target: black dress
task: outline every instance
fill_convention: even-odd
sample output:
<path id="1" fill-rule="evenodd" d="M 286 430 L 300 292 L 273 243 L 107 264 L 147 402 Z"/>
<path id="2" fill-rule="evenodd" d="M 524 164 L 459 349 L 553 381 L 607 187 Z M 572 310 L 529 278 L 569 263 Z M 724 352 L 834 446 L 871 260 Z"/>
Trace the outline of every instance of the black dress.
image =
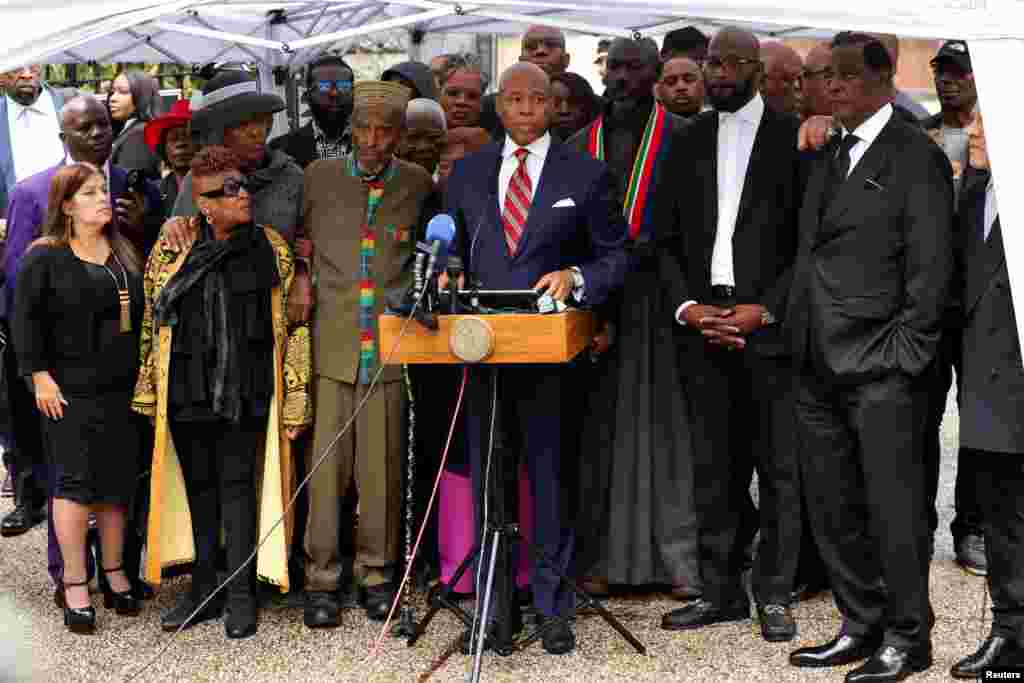
<path id="1" fill-rule="evenodd" d="M 19 271 L 16 290 L 13 334 L 19 372 L 29 383 L 33 372 L 48 370 L 68 402 L 61 421 L 42 417 L 44 447 L 52 472 L 52 496 L 86 504 L 129 504 L 135 494 L 139 472 L 142 419 L 130 409 L 138 365 L 138 343 L 143 307 L 142 277 L 122 268 L 112 254 L 105 267 L 81 261 L 68 247 L 36 246 L 25 257 Z M 118 291 L 126 282 L 131 296 L 132 332 L 121 333 Z"/>

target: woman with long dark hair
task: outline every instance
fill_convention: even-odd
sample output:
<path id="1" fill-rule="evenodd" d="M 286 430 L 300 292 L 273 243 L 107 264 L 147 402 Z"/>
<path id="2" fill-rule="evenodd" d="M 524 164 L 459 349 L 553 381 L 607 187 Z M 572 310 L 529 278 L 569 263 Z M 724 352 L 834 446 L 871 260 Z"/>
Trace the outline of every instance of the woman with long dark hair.
<path id="1" fill-rule="evenodd" d="M 150 255 L 145 278 L 146 306 L 141 343 L 142 366 L 134 400 L 135 410 L 156 418 L 146 568 L 146 579 L 159 584 L 161 566 L 185 559 L 163 543 L 168 539 L 193 539 L 195 559 L 191 589 L 162 619 L 162 628 L 170 631 L 220 616 L 225 605 L 219 594 L 194 616 L 200 604 L 217 588 L 216 556 L 222 527 L 225 533 L 228 571 L 226 637 L 243 639 L 257 632 L 256 575 L 288 590 L 286 524 L 273 535 L 269 526 L 283 513 L 282 500 L 290 495 L 290 443 L 312 422 L 307 390 L 311 369 L 308 327 L 302 325 L 288 329 L 284 308 L 295 265 L 286 241 L 271 228 L 253 224 L 250 201 L 239 157 L 227 147 L 210 145 L 201 150 L 191 162 L 192 197 L 201 215 L 193 219 L 197 240 L 179 253 L 163 236 Z M 172 499 L 174 489 L 166 488 L 176 453 L 184 479 L 187 502 Z M 246 563 L 265 527 L 269 543 L 261 548 L 255 567 Z"/>
<path id="2" fill-rule="evenodd" d="M 12 330 L 19 373 L 30 381 L 42 419 L 45 449 L 51 470 L 54 526 L 63 559 L 64 624 L 74 633 L 92 632 L 96 625 L 87 587 L 86 542 L 89 511 L 96 514 L 105 573 L 104 605 L 130 617 L 139 613 L 139 603 L 131 596 L 132 583 L 122 567 L 126 511 L 136 491 L 142 422 L 131 410 L 131 398 L 138 367 L 137 349 L 143 309 L 143 295 L 140 257 L 130 243 L 115 231 L 105 177 L 87 164 L 75 164 L 60 169 L 52 182 L 43 234 L 26 253 L 18 274 Z"/>
<path id="3" fill-rule="evenodd" d="M 160 159 L 145 142 L 144 133 L 145 124 L 160 114 L 159 86 L 156 79 L 141 71 L 122 71 L 113 81 L 108 100 L 108 110 L 118 136 L 114 140 L 109 163 L 129 171 L 136 170 L 143 171 L 150 180 L 160 180 Z"/>

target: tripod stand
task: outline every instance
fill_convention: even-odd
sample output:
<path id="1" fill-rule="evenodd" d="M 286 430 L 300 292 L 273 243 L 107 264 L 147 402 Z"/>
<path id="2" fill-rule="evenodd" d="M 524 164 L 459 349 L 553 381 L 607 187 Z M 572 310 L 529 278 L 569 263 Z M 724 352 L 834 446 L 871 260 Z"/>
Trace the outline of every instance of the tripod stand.
<path id="1" fill-rule="evenodd" d="M 510 469 L 513 477 L 518 468 L 508 466 L 512 455 L 505 447 L 506 441 L 500 425 L 500 410 L 498 386 L 501 366 L 493 365 L 488 368 L 492 392 L 490 434 L 488 438 L 484 470 L 482 498 L 484 511 L 481 540 L 462 561 L 451 581 L 431 596 L 429 610 L 408 641 L 410 648 L 423 635 L 436 614 L 443 609 L 451 611 L 470 631 L 470 650 L 476 649 L 475 678 L 479 676 L 480 657 L 486 639 L 497 654 L 507 656 L 530 645 L 559 623 L 567 624 L 572 615 L 568 614 L 546 620 L 541 626 L 518 641 L 514 638 L 522 623 L 516 598 L 512 567 L 512 543 L 523 541 L 518 524 L 508 522 L 509 503 L 507 492 L 516 489 L 514 479 L 510 482 Z M 586 593 L 534 544 L 524 541 L 523 545 L 531 554 L 536 568 L 545 567 L 558 577 L 559 585 L 571 587 L 583 606 L 594 609 L 601 617 L 641 654 L 647 653 L 645 647 L 599 602 Z M 476 618 L 451 599 L 452 589 L 475 561 L 487 571 L 482 592 L 478 573 Z"/>

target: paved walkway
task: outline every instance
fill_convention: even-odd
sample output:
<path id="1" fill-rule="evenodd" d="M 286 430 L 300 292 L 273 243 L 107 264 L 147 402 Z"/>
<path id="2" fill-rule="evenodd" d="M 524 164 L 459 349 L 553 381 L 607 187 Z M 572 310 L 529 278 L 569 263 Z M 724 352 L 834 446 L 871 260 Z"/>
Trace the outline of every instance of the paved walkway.
<path id="1" fill-rule="evenodd" d="M 580 616 L 578 626 L 579 647 L 574 654 L 562 657 L 546 656 L 538 642 L 523 653 L 507 658 L 486 655 L 483 680 L 550 683 L 616 681 L 841 681 L 842 670 L 806 671 L 789 667 L 786 655 L 795 647 L 830 638 L 839 624 L 829 595 L 800 604 L 795 610 L 800 628 L 796 643 L 770 645 L 761 640 L 754 621 L 683 634 L 660 631 L 660 615 L 678 604 L 658 596 L 611 600 L 610 609 L 648 646 L 649 656 L 639 657 L 597 617 Z M 300 609 L 283 607 L 263 610 L 258 635 L 242 642 L 226 642 L 221 622 L 206 623 L 183 633 L 150 670 L 136 681 L 292 681 L 464 681 L 472 663 L 452 650 L 460 629 L 452 616 L 442 615 L 416 649 L 389 638 L 376 658 L 366 658 L 379 627 L 367 621 L 360 610 L 347 611 L 342 629 L 312 632 L 304 628 Z M 187 584 L 185 578 L 166 584 L 138 619 L 119 618 L 99 607 L 99 631 L 94 636 L 73 636 L 65 631 L 45 576 L 45 529 L 38 528 L 20 537 L 0 541 L 0 680 L 65 681 L 122 681 L 149 661 L 169 641 L 158 625 L 159 613 L 172 604 Z M 954 564 L 948 528 L 952 510 L 956 436 L 956 416 L 949 413 L 943 429 L 944 455 L 940 499 L 940 530 L 931 574 L 932 600 L 938 618 L 934 633 L 935 665 L 929 672 L 912 677 L 912 681 L 947 680 L 951 663 L 974 649 L 989 628 L 984 580 L 964 574 Z"/>

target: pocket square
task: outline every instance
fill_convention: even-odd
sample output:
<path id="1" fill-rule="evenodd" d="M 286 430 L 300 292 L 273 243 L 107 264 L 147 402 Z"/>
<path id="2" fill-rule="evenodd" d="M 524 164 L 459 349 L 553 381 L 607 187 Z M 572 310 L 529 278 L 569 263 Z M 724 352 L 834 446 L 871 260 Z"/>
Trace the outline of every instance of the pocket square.
<path id="1" fill-rule="evenodd" d="M 557 208 L 574 207 L 576 202 L 571 198 L 566 198 L 560 200 L 553 204 L 552 208 Z"/>

